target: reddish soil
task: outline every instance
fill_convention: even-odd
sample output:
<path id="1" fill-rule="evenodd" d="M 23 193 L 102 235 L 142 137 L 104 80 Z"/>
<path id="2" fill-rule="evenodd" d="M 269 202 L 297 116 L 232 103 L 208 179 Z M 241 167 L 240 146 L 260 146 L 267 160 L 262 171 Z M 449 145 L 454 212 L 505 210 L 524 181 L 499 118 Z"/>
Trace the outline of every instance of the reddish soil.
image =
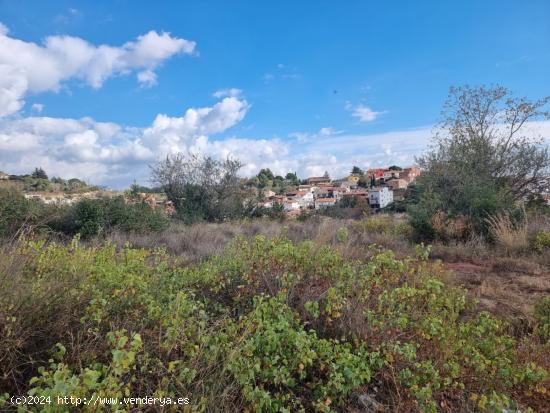
<path id="1" fill-rule="evenodd" d="M 550 270 L 528 260 L 503 258 L 498 260 L 478 263 L 460 262 L 456 263 L 445 263 L 445 268 L 452 271 L 454 282 L 467 288 L 470 296 L 478 301 L 480 309 L 485 310 L 510 320 L 530 320 L 533 312 L 533 304 L 542 297 L 550 295 Z"/>

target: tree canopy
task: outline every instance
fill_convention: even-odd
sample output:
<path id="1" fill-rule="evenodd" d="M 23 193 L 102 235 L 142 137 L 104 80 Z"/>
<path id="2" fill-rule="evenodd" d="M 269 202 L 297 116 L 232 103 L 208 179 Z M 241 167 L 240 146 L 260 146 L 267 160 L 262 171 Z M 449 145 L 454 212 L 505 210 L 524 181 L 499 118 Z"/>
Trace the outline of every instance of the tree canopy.
<path id="1" fill-rule="evenodd" d="M 47 180 L 48 178 L 48 176 L 44 170 L 40 167 L 36 168 L 35 168 L 31 175 L 34 178 Z"/>
<path id="2" fill-rule="evenodd" d="M 178 216 L 188 223 L 202 220 L 213 221 L 218 221 L 241 216 L 244 208 L 244 198 L 240 183 L 240 179 L 237 174 L 243 165 L 239 160 L 228 159 L 221 161 L 208 156 L 178 153 L 178 154 L 168 156 L 151 167 L 151 180 L 162 188 L 169 200 L 173 202 L 176 208 Z"/>
<path id="3" fill-rule="evenodd" d="M 487 87 L 464 87 L 452 87 L 442 113 L 442 119 L 433 138 L 430 150 L 417 160 L 423 172 L 418 182 L 425 205 L 451 214 L 469 216 L 479 228 L 488 215 L 513 206 L 516 201 L 524 199 L 530 194 L 548 190 L 550 161 L 548 147 L 544 145 L 542 138 L 535 136 L 529 126 L 529 122 L 549 118 L 549 112 L 545 109 L 550 99 L 546 97 L 535 101 L 514 97 L 509 90 L 501 86 Z"/>

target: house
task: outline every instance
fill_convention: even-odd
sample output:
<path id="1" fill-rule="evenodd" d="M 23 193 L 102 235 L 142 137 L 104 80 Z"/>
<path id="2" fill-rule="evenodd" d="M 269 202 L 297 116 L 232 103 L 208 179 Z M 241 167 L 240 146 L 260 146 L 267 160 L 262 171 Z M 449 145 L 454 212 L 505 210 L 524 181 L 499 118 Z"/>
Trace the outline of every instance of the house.
<path id="1" fill-rule="evenodd" d="M 327 187 L 316 187 L 313 193 L 315 199 L 329 197 L 329 191 Z"/>
<path id="2" fill-rule="evenodd" d="M 294 196 L 294 200 L 298 202 L 299 203 L 301 208 L 306 208 L 313 207 L 314 201 L 314 197 L 313 192 L 310 192 L 300 191 Z"/>
<path id="3" fill-rule="evenodd" d="M 397 179 L 392 179 L 386 182 L 386 185 L 392 189 L 393 190 L 399 189 L 403 189 L 407 188 L 408 184 L 408 182 L 404 179 L 399 178 Z"/>
<path id="4" fill-rule="evenodd" d="M 333 198 L 317 198 L 315 201 L 315 209 L 319 209 L 322 208 L 336 205 L 337 199 Z"/>
<path id="5" fill-rule="evenodd" d="M 403 170 L 400 175 L 400 178 L 405 179 L 409 184 L 415 181 L 417 177 L 421 175 L 421 171 L 419 167 L 415 166 L 414 166 L 407 168 L 403 169 Z"/>
<path id="6" fill-rule="evenodd" d="M 343 194 L 344 197 L 350 197 L 359 198 L 368 199 L 368 191 L 365 189 L 354 189 L 356 190 L 352 190 Z"/>
<path id="7" fill-rule="evenodd" d="M 394 179 L 395 178 L 399 178 L 400 176 L 400 172 L 402 171 L 397 170 L 393 170 L 387 169 L 389 170 L 384 170 L 383 175 L 384 180 Z"/>
<path id="8" fill-rule="evenodd" d="M 9 174 L 5 173 L 0 171 L 0 180 L 9 180 Z"/>
<path id="9" fill-rule="evenodd" d="M 299 185 L 298 188 L 299 191 L 308 192 L 313 192 L 316 187 L 312 185 Z"/>
<path id="10" fill-rule="evenodd" d="M 306 181 L 308 185 L 316 185 L 322 183 L 330 183 L 331 181 L 329 177 L 308 177 Z"/>
<path id="11" fill-rule="evenodd" d="M 382 187 L 369 189 L 368 194 L 368 198 L 371 208 L 378 209 L 383 208 L 387 206 L 393 202 L 393 191 L 387 187 Z"/>
<path id="12" fill-rule="evenodd" d="M 291 211 L 294 210 L 298 210 L 300 209 L 300 205 L 298 201 L 292 200 L 286 200 L 288 201 L 284 201 L 283 206 L 285 212 Z"/>
<path id="13" fill-rule="evenodd" d="M 327 187 L 326 189 L 328 192 L 330 197 L 337 199 L 340 199 L 341 195 L 346 192 L 346 189 L 339 187 L 331 186 L 333 187 Z"/>
<path id="14" fill-rule="evenodd" d="M 379 168 L 375 168 L 373 169 L 369 169 L 367 172 L 367 176 L 370 177 L 374 176 L 375 179 L 379 179 L 383 177 L 384 175 L 384 169 Z"/>
<path id="15" fill-rule="evenodd" d="M 269 198 L 274 196 L 277 194 L 274 191 L 270 190 L 267 190 L 263 191 L 263 196 L 264 194 L 265 198 Z"/>

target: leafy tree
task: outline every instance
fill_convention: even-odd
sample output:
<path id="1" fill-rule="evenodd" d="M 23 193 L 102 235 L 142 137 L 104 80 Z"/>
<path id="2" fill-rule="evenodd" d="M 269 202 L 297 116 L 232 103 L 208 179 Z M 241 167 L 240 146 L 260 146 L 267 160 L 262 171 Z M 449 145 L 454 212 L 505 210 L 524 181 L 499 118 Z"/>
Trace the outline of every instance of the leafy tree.
<path id="1" fill-rule="evenodd" d="M 266 169 L 261 169 L 258 174 L 257 177 L 259 181 L 259 187 L 264 188 L 262 187 L 271 186 L 275 177 L 271 170 L 268 168 L 264 168 Z"/>
<path id="2" fill-rule="evenodd" d="M 300 184 L 300 181 L 298 177 L 297 176 L 296 172 L 292 173 L 290 172 L 286 174 L 285 179 L 292 185 L 296 186 Z"/>
<path id="3" fill-rule="evenodd" d="M 364 171 L 360 168 L 357 166 L 353 166 L 351 173 L 352 174 L 359 175 L 363 175 L 364 173 Z"/>
<path id="4" fill-rule="evenodd" d="M 242 166 L 241 161 L 228 159 L 224 161 L 220 161 L 208 156 L 203 156 L 192 154 L 179 154 L 168 156 L 151 167 L 152 175 L 152 181 L 159 185 L 176 208 L 178 217 L 187 222 L 205 221 L 218 221 L 243 216 L 245 195 L 241 189 L 240 180 L 237 174 Z"/>
<path id="5" fill-rule="evenodd" d="M 39 168 L 35 168 L 31 175 L 34 178 L 47 180 L 48 178 L 48 176 L 44 170 L 40 167 Z"/>
<path id="6" fill-rule="evenodd" d="M 523 98 L 516 98 L 504 87 L 465 87 L 451 88 L 443 113 L 443 118 L 433 139 L 433 144 L 429 151 L 417 160 L 423 171 L 417 182 L 421 193 L 419 206 L 424 203 L 423 197 L 437 197 L 440 203 L 439 208 L 449 215 L 461 215 L 469 217 L 477 231 L 484 233 L 487 216 L 508 208 L 531 193 L 539 193 L 549 188 L 550 156 L 541 139 L 530 137 L 526 128 L 526 122 L 549 118 L 549 112 L 544 110 L 550 97 L 533 102 Z M 412 220 L 417 220 L 414 214 L 426 215 L 418 208 L 414 208 Z"/>
<path id="7" fill-rule="evenodd" d="M 83 181 L 79 179 L 75 178 L 72 178 L 67 181 L 67 190 L 70 191 L 76 191 L 81 190 L 87 187 L 86 183 Z"/>
<path id="8" fill-rule="evenodd" d="M 393 165 L 391 166 L 387 169 L 394 171 L 399 171 L 403 170 L 402 168 L 396 165 Z"/>

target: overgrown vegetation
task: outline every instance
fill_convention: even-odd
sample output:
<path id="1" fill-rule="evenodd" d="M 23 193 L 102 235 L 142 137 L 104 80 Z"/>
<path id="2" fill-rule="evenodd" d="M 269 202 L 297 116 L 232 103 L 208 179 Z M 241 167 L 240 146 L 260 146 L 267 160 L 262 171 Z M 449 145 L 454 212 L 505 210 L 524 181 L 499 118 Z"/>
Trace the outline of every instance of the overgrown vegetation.
<path id="1" fill-rule="evenodd" d="M 13 189 L 0 189 L 0 238 L 15 237 L 19 234 L 27 232 L 52 232 L 68 236 L 73 236 L 77 234 L 85 238 L 109 233 L 114 230 L 119 230 L 129 232 L 160 231 L 167 228 L 169 221 L 164 213 L 154 210 L 148 205 L 144 203 L 127 203 L 123 197 L 91 199 L 83 199 L 71 206 L 63 205 L 47 205 L 37 200 L 27 199 L 19 192 Z"/>
<path id="2" fill-rule="evenodd" d="M 441 235 L 433 221 L 434 215 L 444 214 L 449 223 L 463 221 L 463 230 L 456 234 L 459 239 L 464 237 L 465 233 L 488 235 L 492 217 L 505 214 L 514 219 L 516 202 L 530 199 L 534 205 L 535 199 L 550 188 L 550 156 L 547 148 L 540 139 L 531 137 L 525 130 L 527 122 L 549 118 L 550 112 L 546 109 L 549 97 L 533 102 L 523 98 L 515 98 L 507 89 L 498 86 L 489 88 L 483 87 L 473 88 L 467 87 L 451 88 L 448 100 L 444 106 L 443 117 L 433 141 L 433 148 L 417 160 L 424 172 L 418 179 L 418 186 L 421 195 L 418 203 L 409 208 L 413 228 L 417 239 L 432 241 Z"/>
<path id="3" fill-rule="evenodd" d="M 440 264 L 427 261 L 429 249 L 419 247 L 415 255 L 400 260 L 390 251 L 371 247 L 369 260 L 346 259 L 329 246 L 319 247 L 308 241 L 297 244 L 279 236 L 270 240 L 260 236 L 251 239 L 237 238 L 222 254 L 196 265 L 186 265 L 161 250 L 117 249 L 112 243 L 97 247 L 82 247 L 77 240 L 68 246 L 24 240 L 1 251 L 0 280 L 5 290 L 0 301 L 0 389 L 9 394 L 89 397 L 96 395 L 116 397 L 137 394 L 190 397 L 189 411 L 344 411 L 354 405 L 365 407 L 365 402 L 392 411 L 488 411 L 529 406 L 542 412 L 548 402 L 548 345 L 543 339 L 547 323 L 547 304 L 537 307 L 537 326 L 533 333 L 512 337 L 505 322 L 483 312 L 471 316 L 464 289 L 444 285 L 445 272 Z M 53 404 L 44 411 L 63 411 L 67 407 Z"/>

